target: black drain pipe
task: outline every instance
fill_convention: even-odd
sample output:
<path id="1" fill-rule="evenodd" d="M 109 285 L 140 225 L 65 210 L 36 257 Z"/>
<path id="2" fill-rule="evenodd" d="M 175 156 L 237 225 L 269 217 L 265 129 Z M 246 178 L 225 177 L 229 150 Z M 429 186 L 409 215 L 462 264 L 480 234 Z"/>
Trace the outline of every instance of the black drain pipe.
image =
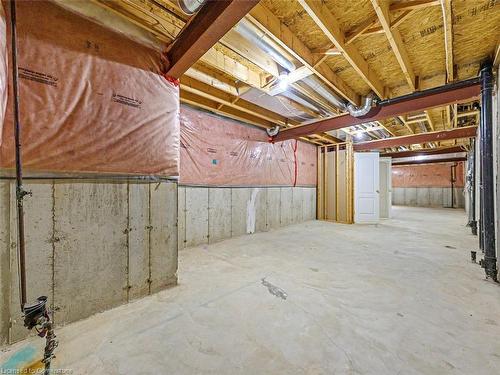
<path id="1" fill-rule="evenodd" d="M 471 231 L 473 235 L 477 235 L 477 231 L 476 210 L 476 146 L 475 137 L 471 141 L 471 160 L 472 158 L 471 167 L 471 195 L 470 208 L 472 216 L 471 217 L 472 219 L 470 223 Z"/>
<path id="2" fill-rule="evenodd" d="M 485 269 L 486 277 L 491 277 L 492 280 L 497 281 L 497 264 L 495 244 L 495 223 L 494 200 L 494 190 L 495 186 L 493 176 L 494 176 L 493 153 L 492 118 L 492 103 L 493 79 L 492 64 L 490 60 L 481 65 L 480 75 L 481 87 L 481 101 L 480 146 L 481 168 L 482 186 L 481 184 L 482 206 L 482 229 L 484 257 L 483 266 Z"/>

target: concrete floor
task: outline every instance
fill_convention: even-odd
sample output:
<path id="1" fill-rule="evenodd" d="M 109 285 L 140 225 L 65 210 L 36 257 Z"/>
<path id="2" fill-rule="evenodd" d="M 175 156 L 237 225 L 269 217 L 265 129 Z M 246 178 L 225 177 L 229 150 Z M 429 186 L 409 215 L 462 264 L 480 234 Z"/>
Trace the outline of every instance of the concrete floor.
<path id="1" fill-rule="evenodd" d="M 377 225 L 341 225 L 324 222 L 309 222 L 266 233 L 240 237 L 212 245 L 186 249 L 180 253 L 179 286 L 59 329 L 60 345 L 54 367 L 72 370 L 73 374 L 424 374 L 500 374 L 500 286 L 484 280 L 482 268 L 469 262 L 470 250 L 476 247 L 476 240 L 464 226 L 465 216 L 462 210 L 395 207 L 394 218 Z M 0 356 L 0 363 L 13 363 L 27 357 L 42 345 L 42 340 L 34 338 L 4 349 Z"/>

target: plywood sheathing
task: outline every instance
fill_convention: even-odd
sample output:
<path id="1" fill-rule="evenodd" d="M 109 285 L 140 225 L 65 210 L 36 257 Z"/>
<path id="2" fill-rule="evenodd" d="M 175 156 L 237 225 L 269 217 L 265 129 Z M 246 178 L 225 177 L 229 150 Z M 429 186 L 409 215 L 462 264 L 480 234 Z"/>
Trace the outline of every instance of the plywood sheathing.
<path id="1" fill-rule="evenodd" d="M 457 66 L 457 79 L 466 79 L 477 75 L 478 61 L 494 51 L 498 37 L 497 25 L 500 24 L 500 8 L 497 2 L 492 0 L 452 2 L 453 42 L 454 61 Z M 402 37 L 415 74 L 419 77 L 420 89 L 438 86 L 446 82 L 446 65 L 443 16 L 441 6 L 431 5 L 414 11 L 397 26 Z M 402 95 L 411 91 L 384 33 L 376 33 L 367 36 L 363 35 L 355 39 L 352 43 L 366 60 L 383 84 L 390 88 L 391 96 Z M 260 2 L 269 9 L 298 36 L 300 40 L 312 50 L 318 50 L 331 46 L 331 42 L 296 0 L 264 0 Z M 324 2 L 339 22 L 341 28 L 346 35 L 376 15 L 370 0 L 337 0 Z M 370 91 L 368 86 L 342 56 L 328 56 L 325 61 L 339 77 L 350 85 L 354 90 L 363 95 Z M 397 18 L 405 11 L 392 11 L 392 20 Z"/>

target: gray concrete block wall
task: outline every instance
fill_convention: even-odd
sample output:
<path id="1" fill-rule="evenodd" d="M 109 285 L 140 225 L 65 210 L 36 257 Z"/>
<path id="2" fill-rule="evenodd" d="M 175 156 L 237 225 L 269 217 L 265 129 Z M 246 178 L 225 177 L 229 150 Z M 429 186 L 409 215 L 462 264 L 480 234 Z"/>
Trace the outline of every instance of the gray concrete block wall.
<path id="1" fill-rule="evenodd" d="M 34 196 L 25 200 L 27 290 L 29 302 L 41 295 L 47 295 L 54 310 L 54 319 L 57 324 L 69 323 L 162 289 L 177 283 L 177 201 L 177 185 L 171 182 L 153 183 L 53 180 L 36 181 L 30 180 L 25 183 L 27 190 L 32 190 Z M 14 182 L 3 180 L 0 184 L 0 344 L 17 341 L 25 337 L 28 332 L 23 326 L 19 305 L 17 254 L 17 221 Z"/>
<path id="2" fill-rule="evenodd" d="M 179 186 L 179 239 L 184 238 L 179 243 L 179 249 L 206 243 L 213 243 L 225 239 L 246 234 L 265 231 L 296 223 L 316 219 L 316 187 L 237 187 L 201 187 Z M 181 226 L 182 222 L 186 222 L 186 230 Z M 209 218 L 205 225 L 205 217 Z M 189 229 L 189 225 L 197 227 Z"/>
<path id="3" fill-rule="evenodd" d="M 451 188 L 417 187 L 419 188 L 411 187 L 406 188 L 400 187 L 392 189 L 392 203 L 395 205 L 400 205 L 422 207 L 451 207 Z M 465 208 L 465 197 L 463 192 L 463 188 L 454 188 L 454 208 Z"/>

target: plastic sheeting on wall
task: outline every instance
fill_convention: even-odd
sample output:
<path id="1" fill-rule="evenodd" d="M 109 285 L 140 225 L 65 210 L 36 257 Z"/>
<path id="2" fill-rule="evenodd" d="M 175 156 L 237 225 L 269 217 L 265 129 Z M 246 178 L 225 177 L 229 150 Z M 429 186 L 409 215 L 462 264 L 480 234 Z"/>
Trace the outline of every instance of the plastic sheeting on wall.
<path id="1" fill-rule="evenodd" d="M 103 27 L 46 1 L 17 1 L 18 57 L 23 153 L 23 164 L 26 169 L 36 171 L 117 173 L 157 175 L 175 177 L 179 175 L 179 89 L 161 76 L 161 58 L 160 54 Z M 0 131 L 0 168 L 14 168 L 14 152 L 11 97 L 9 96 L 5 120 Z M 2 83 L 6 79 L 2 64 L 5 58 L 5 48 L 0 60 L 0 96 L 2 92 Z M 0 110 L 4 99 L 5 94 L 0 99 Z M 1 48 L 5 40 L 0 41 Z"/>
<path id="2" fill-rule="evenodd" d="M 1 125 L 4 121 L 7 102 L 7 86 L 8 88 L 7 80 L 8 76 L 7 69 L 7 53 L 6 24 L 6 20 L 3 6 L 0 1 L 0 37 L 0 46 L 0 144 L 1 146 L 2 134 L 3 130 Z"/>
<path id="3" fill-rule="evenodd" d="M 317 155 L 315 146 L 304 142 L 291 140 L 274 144 L 269 143 L 266 134 L 263 130 L 234 121 L 186 106 L 182 106 L 180 119 L 181 129 L 181 168 L 180 183 L 187 184 L 221 186 L 245 186 L 270 185 L 281 186 L 306 185 L 312 186 L 316 185 L 317 166 Z M 294 156 L 294 147 L 297 142 L 297 148 Z M 297 165 L 297 173 L 294 172 Z"/>
<path id="4" fill-rule="evenodd" d="M 455 163 L 436 163 L 434 164 L 411 165 L 403 166 L 392 166 L 392 187 L 451 187 L 451 167 Z M 454 187 L 464 187 L 464 162 L 458 162 L 456 169 Z"/>

